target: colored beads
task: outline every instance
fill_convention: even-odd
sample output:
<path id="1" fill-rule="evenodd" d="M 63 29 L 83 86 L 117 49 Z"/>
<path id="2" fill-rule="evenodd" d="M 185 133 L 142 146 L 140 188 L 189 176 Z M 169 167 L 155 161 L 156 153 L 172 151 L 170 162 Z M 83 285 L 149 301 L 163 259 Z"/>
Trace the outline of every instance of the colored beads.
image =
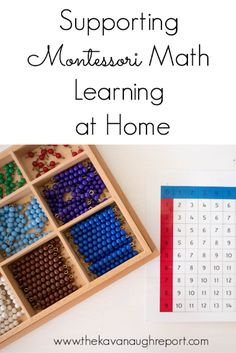
<path id="1" fill-rule="evenodd" d="M 22 309 L 19 305 L 15 299 L 8 286 L 3 277 L 0 277 L 0 335 L 2 335 L 7 332 L 21 323 L 21 316 L 24 315 Z"/>
<path id="2" fill-rule="evenodd" d="M 125 229 L 125 222 L 119 211 L 114 207 L 108 207 L 103 210 L 70 228 L 70 232 L 73 242 L 76 246 L 78 251 L 83 257 L 85 262 L 89 264 L 88 269 L 93 273 L 100 276 L 138 254 L 138 253 L 133 247 L 133 238 Z"/>
<path id="3" fill-rule="evenodd" d="M 50 208 L 54 215 L 63 223 L 65 223 L 75 218 L 92 208 L 106 199 L 105 191 L 107 191 L 103 182 L 91 162 L 85 162 L 79 163 L 72 167 L 56 175 L 47 185 L 43 187 L 43 193 Z"/>
<path id="4" fill-rule="evenodd" d="M 43 145 L 35 149 L 28 151 L 24 158 L 32 160 L 31 165 L 32 170 L 34 173 L 36 178 L 46 173 L 50 170 L 54 168 L 59 164 L 60 160 L 62 160 L 68 155 L 67 151 L 68 149 L 73 157 L 84 151 L 80 146 L 62 145 Z"/>
<path id="5" fill-rule="evenodd" d="M 58 238 L 55 238 L 27 254 L 17 261 L 10 265 L 10 268 L 19 286 L 32 307 L 36 310 L 40 310 L 44 309 L 78 289 L 73 276 L 71 267 L 67 263 L 67 261 L 63 255 L 62 244 Z"/>
<path id="6" fill-rule="evenodd" d="M 25 185 L 26 183 L 25 177 L 24 179 L 20 170 L 16 165 L 15 162 L 11 162 L 2 167 L 0 171 L 0 199 L 7 195 L 11 194 L 11 193 Z"/>
<path id="7" fill-rule="evenodd" d="M 27 246 L 33 243 L 42 237 L 49 233 L 44 231 L 44 230 L 48 222 L 48 220 L 38 201 L 34 196 L 27 205 L 18 204 L 14 205 L 6 206 L 0 209 L 0 249 L 4 256 L 8 257 L 18 252 Z"/>

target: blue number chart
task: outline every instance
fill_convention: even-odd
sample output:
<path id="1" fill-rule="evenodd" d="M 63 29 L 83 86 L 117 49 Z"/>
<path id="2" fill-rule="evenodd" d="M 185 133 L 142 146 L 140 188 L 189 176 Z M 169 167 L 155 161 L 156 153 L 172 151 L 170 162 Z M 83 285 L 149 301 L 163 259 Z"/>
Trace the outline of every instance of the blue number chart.
<path id="1" fill-rule="evenodd" d="M 236 219 L 236 187 L 161 186 L 161 244 L 160 267 L 160 294 L 159 313 L 180 313 L 187 315 L 198 315 L 198 313 L 214 313 L 213 317 L 220 319 L 220 315 L 228 315 L 228 319 L 236 318 Z"/>

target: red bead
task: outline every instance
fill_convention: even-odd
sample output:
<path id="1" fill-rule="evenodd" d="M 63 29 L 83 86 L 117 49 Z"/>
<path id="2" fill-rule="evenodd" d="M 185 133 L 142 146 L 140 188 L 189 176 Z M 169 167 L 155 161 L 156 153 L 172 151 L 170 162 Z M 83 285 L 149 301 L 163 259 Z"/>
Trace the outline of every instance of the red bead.
<path id="1" fill-rule="evenodd" d="M 38 165 L 39 168 L 43 168 L 44 167 L 44 163 L 43 162 L 39 162 Z"/>
<path id="2" fill-rule="evenodd" d="M 72 154 L 73 157 L 77 155 L 78 153 L 75 151 L 73 151 Z"/>
<path id="3" fill-rule="evenodd" d="M 43 171 L 44 173 L 48 172 L 49 168 L 46 166 L 43 167 Z"/>
<path id="4" fill-rule="evenodd" d="M 51 167 L 55 167 L 56 166 L 56 162 L 54 161 L 50 161 L 50 165 Z"/>
<path id="5" fill-rule="evenodd" d="M 48 153 L 51 154 L 55 153 L 54 152 L 54 149 L 50 148 L 49 150 L 48 148 Z"/>
<path id="6" fill-rule="evenodd" d="M 30 151 L 28 153 L 28 157 L 33 158 L 34 156 L 34 152 Z"/>
<path id="7" fill-rule="evenodd" d="M 58 159 L 62 157 L 61 153 L 56 153 L 55 155 L 57 159 L 58 157 Z"/>
<path id="8" fill-rule="evenodd" d="M 32 164 L 35 168 L 36 167 L 38 166 L 38 162 L 37 161 L 33 161 Z"/>
<path id="9" fill-rule="evenodd" d="M 45 158 L 45 156 L 46 155 L 43 154 L 39 155 L 39 159 L 42 160 L 46 159 Z"/>

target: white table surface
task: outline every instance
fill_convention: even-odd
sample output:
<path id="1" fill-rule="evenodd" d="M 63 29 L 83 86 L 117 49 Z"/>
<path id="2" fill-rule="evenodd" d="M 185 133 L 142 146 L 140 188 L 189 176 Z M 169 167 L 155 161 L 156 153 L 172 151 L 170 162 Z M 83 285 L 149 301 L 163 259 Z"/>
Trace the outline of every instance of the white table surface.
<path id="1" fill-rule="evenodd" d="M 157 347 L 150 347 L 147 352 L 193 352 L 236 353 L 236 323 L 193 323 L 189 324 L 179 323 L 156 323 L 147 321 L 145 316 L 146 300 L 146 287 L 147 269 L 156 265 L 158 272 L 159 268 L 158 258 L 150 264 L 142 267 L 114 283 L 105 289 L 40 327 L 5 348 L 3 353 L 24 353 L 85 352 L 140 352 L 146 350 L 138 347 L 81 347 L 77 346 L 63 347 L 54 346 L 52 338 L 76 338 L 86 334 L 91 337 L 95 337 L 99 334 L 105 337 L 130 337 L 145 338 L 148 334 L 160 338 L 209 338 L 209 347 L 181 346 L 167 348 Z M 231 180 L 231 184 L 236 186 L 236 181 L 232 184 L 232 176 L 236 175 L 236 146 L 122 146 L 100 146 L 99 149 L 114 175 L 154 240 L 158 245 L 159 239 L 159 187 L 167 178 L 171 180 L 171 173 L 184 175 L 183 171 L 196 171 L 196 178 L 203 171 L 212 175 L 213 183 L 217 184 L 217 176 L 219 172 L 224 171 L 224 181 L 228 174 Z"/>

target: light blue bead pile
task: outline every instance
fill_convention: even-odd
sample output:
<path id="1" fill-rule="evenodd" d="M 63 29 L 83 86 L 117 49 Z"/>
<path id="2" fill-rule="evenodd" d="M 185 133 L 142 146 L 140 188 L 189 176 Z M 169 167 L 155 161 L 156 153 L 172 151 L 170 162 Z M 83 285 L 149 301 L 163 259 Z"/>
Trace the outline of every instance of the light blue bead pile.
<path id="1" fill-rule="evenodd" d="M 8 257 L 18 252 L 29 245 L 48 234 L 50 232 L 44 232 L 45 226 L 48 220 L 37 199 L 34 196 L 29 203 L 25 206 L 21 205 L 14 205 L 6 206 L 0 209 L 0 249 L 6 257 Z"/>

